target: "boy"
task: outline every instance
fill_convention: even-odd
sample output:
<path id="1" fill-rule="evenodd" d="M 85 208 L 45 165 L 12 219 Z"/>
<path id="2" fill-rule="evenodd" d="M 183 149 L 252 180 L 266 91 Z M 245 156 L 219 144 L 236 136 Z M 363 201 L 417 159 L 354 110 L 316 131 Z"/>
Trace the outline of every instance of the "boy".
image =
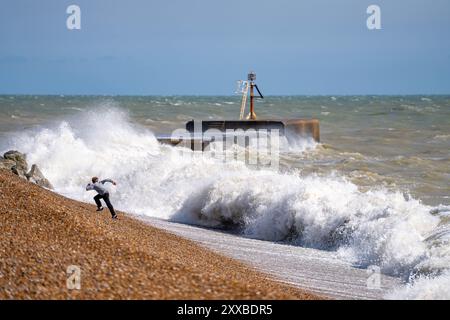
<path id="1" fill-rule="evenodd" d="M 98 177 L 93 177 L 92 179 L 92 183 L 89 183 L 86 187 L 86 191 L 93 190 L 94 190 L 98 193 L 94 198 L 94 200 L 97 206 L 97 211 L 102 211 L 103 209 L 100 199 L 104 200 L 111 214 L 113 219 L 117 219 L 117 214 L 116 214 L 112 205 L 109 199 L 109 191 L 105 188 L 104 184 L 107 182 L 112 183 L 114 186 L 117 183 L 110 179 L 105 179 L 101 181 L 100 182 Z"/>

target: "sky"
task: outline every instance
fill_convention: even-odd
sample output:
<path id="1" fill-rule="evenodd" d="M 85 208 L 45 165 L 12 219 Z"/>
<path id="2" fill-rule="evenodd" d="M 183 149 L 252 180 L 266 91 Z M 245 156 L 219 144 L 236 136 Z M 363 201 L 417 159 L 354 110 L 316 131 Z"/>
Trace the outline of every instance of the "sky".
<path id="1" fill-rule="evenodd" d="M 189 95 L 233 95 L 237 80 L 246 78 L 248 71 L 253 70 L 257 73 L 257 83 L 263 94 L 271 95 L 432 94 L 450 94 L 450 1 L 444 0 L 217 0 L 0 0 L 0 94 Z M 81 30 L 69 30 L 66 25 L 68 5 L 77 4 L 81 10 Z M 381 30 L 369 30 L 366 25 L 368 5 L 377 4 L 381 10 Z"/>

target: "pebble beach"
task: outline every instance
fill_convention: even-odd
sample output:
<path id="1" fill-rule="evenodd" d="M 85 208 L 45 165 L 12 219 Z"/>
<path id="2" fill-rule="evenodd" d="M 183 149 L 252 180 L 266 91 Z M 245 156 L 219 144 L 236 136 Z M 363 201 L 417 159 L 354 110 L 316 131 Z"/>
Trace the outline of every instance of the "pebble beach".
<path id="1" fill-rule="evenodd" d="M 0 170 L 0 299 L 321 299 L 315 295 L 281 283 L 241 263 L 215 253 L 192 242 L 141 222 L 120 211 L 118 220 L 112 220 L 106 209 L 102 213 L 95 212 L 95 206 L 69 199 L 20 178 L 7 170 Z M 67 270 L 68 266 L 78 266 L 80 271 L 80 289 L 68 289 L 66 282 L 68 277 Z"/>

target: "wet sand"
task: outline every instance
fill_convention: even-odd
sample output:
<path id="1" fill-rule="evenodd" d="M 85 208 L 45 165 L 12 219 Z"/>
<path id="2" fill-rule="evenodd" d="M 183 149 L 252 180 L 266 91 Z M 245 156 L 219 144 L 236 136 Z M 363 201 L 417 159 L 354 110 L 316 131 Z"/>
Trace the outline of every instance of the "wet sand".
<path id="1" fill-rule="evenodd" d="M 198 226 L 145 216 L 140 216 L 139 219 L 151 225 L 196 242 L 216 252 L 249 265 L 262 272 L 273 276 L 278 280 L 319 295 L 335 299 L 376 300 L 384 299 L 394 289 L 404 284 L 401 278 L 379 274 L 379 286 L 367 285 L 374 283 L 368 279 L 373 274 L 370 270 L 350 263 L 342 259 L 336 251 L 330 250 L 322 250 L 294 245 L 284 242 L 276 242 L 254 239 L 241 234 L 218 229 L 206 228 Z"/>
<path id="2" fill-rule="evenodd" d="M 0 299 L 318 299 L 318 296 L 276 281 L 244 264 L 213 252 L 190 241 L 148 225 L 119 211 L 119 220 L 112 220 L 107 210 L 97 214 L 93 205 L 71 200 L 23 180 L 6 170 L 0 170 Z M 79 266 L 81 273 L 81 290 L 69 290 L 66 285 L 67 268 L 72 265 Z"/>

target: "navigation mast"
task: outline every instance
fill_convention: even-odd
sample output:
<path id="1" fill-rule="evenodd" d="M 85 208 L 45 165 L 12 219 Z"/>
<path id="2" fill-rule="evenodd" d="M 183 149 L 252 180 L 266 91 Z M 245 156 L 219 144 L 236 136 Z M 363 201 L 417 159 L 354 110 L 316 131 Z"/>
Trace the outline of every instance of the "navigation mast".
<path id="1" fill-rule="evenodd" d="M 256 114 L 254 110 L 254 99 L 259 98 L 263 99 L 264 98 L 255 82 L 256 78 L 255 72 L 251 71 L 248 75 L 248 81 L 238 81 L 238 92 L 242 93 L 242 100 L 241 105 L 240 120 L 243 120 L 248 93 L 250 90 L 250 111 L 246 118 L 246 119 L 251 120 L 256 120 L 257 118 Z M 257 98 L 254 94 L 254 89 L 256 89 L 259 95 Z"/>

